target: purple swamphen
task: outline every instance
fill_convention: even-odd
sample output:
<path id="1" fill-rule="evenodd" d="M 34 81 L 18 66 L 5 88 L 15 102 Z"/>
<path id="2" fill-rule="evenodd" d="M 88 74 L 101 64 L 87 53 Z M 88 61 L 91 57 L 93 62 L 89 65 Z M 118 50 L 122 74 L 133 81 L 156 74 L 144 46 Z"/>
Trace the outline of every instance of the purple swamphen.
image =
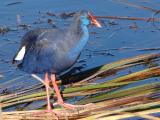
<path id="1" fill-rule="evenodd" d="M 75 63 L 79 56 L 82 50 L 86 44 L 88 40 L 89 36 L 88 28 L 86 27 L 90 24 L 93 24 L 97 26 L 97 27 L 101 27 L 101 25 L 91 13 L 86 11 L 83 11 L 79 12 L 74 15 L 74 19 L 70 26 L 65 29 L 56 28 L 54 29 L 40 28 L 32 30 L 26 33 L 22 39 L 21 45 L 17 53 L 13 59 L 13 63 L 15 63 L 15 61 L 21 61 L 20 65 L 19 63 L 17 67 L 24 71 L 31 74 L 37 74 L 35 73 L 45 74 L 44 79 L 46 84 L 47 102 L 47 111 L 51 111 L 50 97 L 49 92 L 49 80 L 51 79 L 55 92 L 56 95 L 58 99 L 58 104 L 61 106 L 73 109 L 74 107 L 75 106 L 64 102 L 61 95 L 57 85 L 56 82 L 56 74 L 58 74 L 66 70 L 72 66 Z M 50 74 L 50 79 L 49 77 Z"/>

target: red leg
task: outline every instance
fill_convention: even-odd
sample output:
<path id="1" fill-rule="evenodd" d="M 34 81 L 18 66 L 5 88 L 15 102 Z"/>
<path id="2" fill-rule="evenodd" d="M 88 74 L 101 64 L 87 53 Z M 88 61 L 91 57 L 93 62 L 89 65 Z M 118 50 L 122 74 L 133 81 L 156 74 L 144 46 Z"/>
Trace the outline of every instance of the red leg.
<path id="1" fill-rule="evenodd" d="M 47 110 L 50 111 L 51 109 L 50 97 L 49 92 L 49 87 L 48 89 L 49 84 L 48 73 L 45 73 L 45 79 L 44 77 L 45 81 L 45 83 L 48 85 L 45 85 L 47 98 Z"/>
<path id="2" fill-rule="evenodd" d="M 55 74 L 51 74 L 51 79 L 55 92 L 58 99 L 58 103 L 59 105 L 70 109 L 74 109 L 75 107 L 75 106 L 71 104 L 65 103 L 64 102 L 61 95 L 58 87 L 56 82 L 56 78 Z"/>
<path id="3" fill-rule="evenodd" d="M 47 110 L 46 111 L 42 112 L 35 113 L 34 115 L 39 116 L 43 115 L 44 113 L 45 112 L 45 113 L 49 113 L 55 116 L 55 119 L 58 120 L 57 114 L 58 116 L 59 114 L 57 111 L 53 110 L 52 111 L 50 100 L 49 87 L 49 81 L 48 74 L 46 71 L 44 78 L 44 80 L 46 84 L 45 86 L 47 98 Z"/>

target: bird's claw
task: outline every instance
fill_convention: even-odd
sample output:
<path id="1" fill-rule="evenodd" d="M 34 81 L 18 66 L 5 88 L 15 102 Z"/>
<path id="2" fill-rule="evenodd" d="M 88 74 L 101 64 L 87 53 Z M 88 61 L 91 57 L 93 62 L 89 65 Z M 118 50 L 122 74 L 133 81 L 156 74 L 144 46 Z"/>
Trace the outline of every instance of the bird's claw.
<path id="1" fill-rule="evenodd" d="M 49 114 L 55 117 L 56 120 L 60 119 L 58 118 L 60 115 L 61 114 L 57 111 L 53 110 L 44 110 L 46 111 L 38 112 L 34 113 L 33 116 L 38 117 L 40 117 L 44 115 L 44 113 L 47 114 Z"/>
<path id="2" fill-rule="evenodd" d="M 73 110 L 82 109 L 89 107 L 90 109 L 90 107 L 94 107 L 94 105 L 92 103 L 84 105 L 75 105 L 67 103 L 61 102 L 56 102 L 58 103 L 54 103 L 53 106 L 59 105 L 65 108 Z"/>

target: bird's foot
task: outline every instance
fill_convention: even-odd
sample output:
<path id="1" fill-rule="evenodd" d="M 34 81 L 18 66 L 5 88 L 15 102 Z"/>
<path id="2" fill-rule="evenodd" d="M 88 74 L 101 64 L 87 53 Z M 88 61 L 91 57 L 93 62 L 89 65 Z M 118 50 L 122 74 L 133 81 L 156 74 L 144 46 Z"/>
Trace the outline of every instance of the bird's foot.
<path id="1" fill-rule="evenodd" d="M 76 105 L 68 104 L 70 103 L 66 103 L 62 102 L 64 103 L 58 103 L 59 105 L 65 108 L 74 110 L 76 107 Z"/>
<path id="2" fill-rule="evenodd" d="M 37 117 L 41 117 L 46 115 L 50 115 L 55 117 L 56 120 L 60 119 L 59 118 L 59 116 L 61 116 L 60 112 L 59 112 L 55 110 L 44 110 L 44 111 L 33 113 L 33 116 Z"/>
<path id="3" fill-rule="evenodd" d="M 59 103 L 54 103 L 53 106 L 58 105 L 59 105 L 65 108 L 73 110 L 78 110 L 88 108 L 94 107 L 94 105 L 92 103 L 84 105 L 75 105 L 67 103 L 61 102 L 57 102 Z"/>

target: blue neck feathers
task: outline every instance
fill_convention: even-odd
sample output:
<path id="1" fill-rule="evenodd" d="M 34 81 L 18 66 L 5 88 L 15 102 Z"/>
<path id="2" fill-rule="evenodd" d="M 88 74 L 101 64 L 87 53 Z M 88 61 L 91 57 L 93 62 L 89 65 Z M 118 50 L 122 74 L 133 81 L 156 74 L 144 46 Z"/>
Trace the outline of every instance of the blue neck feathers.
<path id="1" fill-rule="evenodd" d="M 77 42 L 76 44 L 71 50 L 69 53 L 70 58 L 73 58 L 78 57 L 78 56 L 86 44 L 88 40 L 89 36 L 87 25 L 82 23 L 80 26 L 81 27 L 82 35 L 79 41 L 78 40 L 78 44 Z"/>

